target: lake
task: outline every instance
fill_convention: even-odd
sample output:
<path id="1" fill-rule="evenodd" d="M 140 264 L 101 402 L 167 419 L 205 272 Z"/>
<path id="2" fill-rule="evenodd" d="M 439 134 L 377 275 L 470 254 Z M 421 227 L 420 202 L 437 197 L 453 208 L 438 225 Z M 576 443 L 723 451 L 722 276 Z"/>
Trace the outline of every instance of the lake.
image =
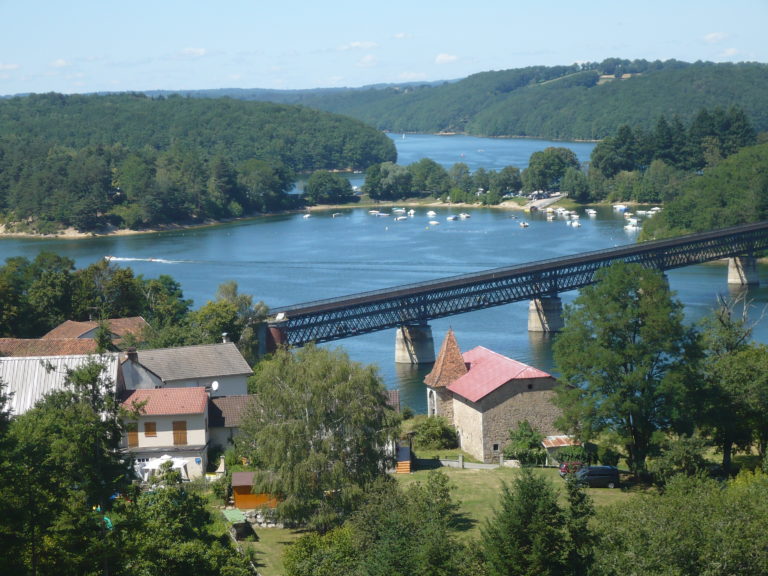
<path id="1" fill-rule="evenodd" d="M 578 229 L 559 219 L 548 223 L 544 216 L 497 209 L 435 207 L 436 217 L 427 217 L 425 207 L 403 222 L 370 215 L 366 209 L 343 209 L 335 219 L 330 212 L 313 213 L 309 219 L 299 214 L 272 216 L 207 228 L 141 235 L 68 240 L 0 238 L 0 259 L 20 255 L 33 259 L 42 249 L 68 256 L 81 268 L 107 255 L 148 278 L 167 273 L 181 283 L 185 295 L 198 306 L 213 298 L 219 283 L 235 280 L 241 290 L 272 308 L 599 249 L 634 242 L 636 233 L 624 230 L 624 217 L 610 208 L 601 208 L 593 219 L 582 212 Z M 480 345 L 547 371 L 552 371 L 551 337 L 527 332 L 527 302 L 523 302 L 433 321 L 432 328 L 437 349 L 447 329 L 453 328 L 462 351 Z M 391 136 L 398 147 L 399 163 L 406 165 L 428 156 L 447 167 L 462 161 L 472 170 L 481 167 L 496 171 L 510 164 L 524 169 L 531 154 L 550 146 L 568 146 L 583 160 L 588 160 L 593 144 L 408 134 Z M 431 367 L 394 364 L 395 330 L 346 339 L 326 346 L 344 348 L 354 361 L 377 365 L 388 387 L 401 390 L 401 402 L 419 412 L 425 412 L 425 393 L 422 379 Z M 686 317 L 695 321 L 714 307 L 718 293 L 727 294 L 726 267 L 720 264 L 708 264 L 669 272 L 670 286 L 686 304 Z M 768 289 L 757 288 L 749 291 L 755 318 L 768 300 Z M 446 216 L 468 211 L 472 218 L 448 222 Z M 768 341 L 762 325 L 756 332 L 757 340 Z M 577 293 L 562 294 L 565 304 L 573 299 Z M 531 223 L 526 229 L 519 226 L 523 218 Z"/>

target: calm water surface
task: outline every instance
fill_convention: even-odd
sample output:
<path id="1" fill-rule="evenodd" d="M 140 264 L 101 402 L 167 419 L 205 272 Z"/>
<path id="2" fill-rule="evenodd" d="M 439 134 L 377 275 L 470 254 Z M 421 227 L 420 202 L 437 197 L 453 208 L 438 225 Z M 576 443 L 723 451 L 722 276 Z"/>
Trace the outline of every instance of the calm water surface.
<path id="1" fill-rule="evenodd" d="M 412 218 L 401 222 L 373 216 L 363 209 L 345 209 L 336 219 L 329 213 L 317 213 L 306 219 L 299 215 L 276 216 L 204 229 L 135 236 L 70 240 L 0 239 L 0 260 L 12 256 L 34 257 L 43 249 L 71 257 L 80 268 L 108 255 L 146 277 L 168 274 L 180 282 L 187 298 L 192 298 L 197 306 L 214 297 L 218 285 L 234 279 L 242 292 L 276 307 L 616 246 L 634 241 L 634 234 L 625 231 L 623 217 L 609 208 L 600 210 L 594 219 L 582 214 L 578 229 L 567 225 L 563 219 L 548 223 L 544 217 L 493 209 L 470 209 L 471 219 L 449 222 L 445 218 L 462 210 L 436 207 L 437 215 L 431 219 L 421 207 Z M 480 345 L 546 370 L 553 371 L 550 337 L 527 332 L 527 301 L 431 322 L 437 348 L 448 328 L 453 328 L 462 351 Z M 593 145 L 527 140 L 494 140 L 459 136 L 393 135 L 401 164 L 407 165 L 427 156 L 448 167 L 456 162 L 464 162 L 472 169 L 499 170 L 508 164 L 524 168 L 532 152 L 551 146 L 570 146 L 582 160 L 587 160 Z M 385 331 L 327 344 L 345 349 L 354 361 L 377 365 L 388 387 L 400 389 L 402 403 L 421 413 L 425 410 L 424 376 L 431 368 L 394 364 L 395 331 Z M 670 272 L 670 284 L 686 304 L 686 315 L 692 322 L 711 310 L 718 292 L 728 294 L 725 266 L 713 263 Z M 761 288 L 750 291 L 755 318 L 768 300 L 768 290 Z M 756 339 L 768 342 L 768 336 L 762 326 L 756 332 Z M 574 299 L 576 292 L 561 295 L 565 303 Z M 523 218 L 531 223 L 526 229 L 518 225 Z"/>

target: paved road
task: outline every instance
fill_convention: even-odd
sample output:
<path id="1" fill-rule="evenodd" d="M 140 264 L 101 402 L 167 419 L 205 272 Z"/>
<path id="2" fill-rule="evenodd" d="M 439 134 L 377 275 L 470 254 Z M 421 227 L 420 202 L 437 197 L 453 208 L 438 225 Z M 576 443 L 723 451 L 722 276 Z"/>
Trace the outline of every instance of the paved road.
<path id="1" fill-rule="evenodd" d="M 524 210 L 529 211 L 533 208 L 540 210 L 544 209 L 548 206 L 555 203 L 564 198 L 566 194 L 555 193 L 551 197 L 532 201 L 524 205 Z"/>

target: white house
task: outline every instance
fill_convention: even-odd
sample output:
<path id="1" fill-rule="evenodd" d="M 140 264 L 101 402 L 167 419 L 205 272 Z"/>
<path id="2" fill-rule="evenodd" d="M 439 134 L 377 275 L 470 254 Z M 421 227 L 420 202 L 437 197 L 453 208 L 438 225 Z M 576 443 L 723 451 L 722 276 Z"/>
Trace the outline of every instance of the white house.
<path id="1" fill-rule="evenodd" d="M 189 387 L 187 388 L 171 388 L 145 389 L 126 391 L 122 404 L 124 409 L 135 412 L 135 417 L 128 420 L 128 433 L 123 439 L 124 447 L 132 453 L 137 464 L 137 472 L 141 473 L 142 468 L 150 461 L 166 454 L 177 460 L 182 459 L 186 461 L 186 470 L 190 479 L 202 476 L 205 472 L 207 463 L 208 431 L 208 393 L 204 387 Z"/>
<path id="2" fill-rule="evenodd" d="M 254 373 L 233 342 L 160 349 L 139 350 L 131 349 L 127 351 L 122 367 L 127 390 L 149 389 L 161 387 L 201 387 L 210 389 L 211 397 L 243 395 L 247 393 L 247 379 Z"/>

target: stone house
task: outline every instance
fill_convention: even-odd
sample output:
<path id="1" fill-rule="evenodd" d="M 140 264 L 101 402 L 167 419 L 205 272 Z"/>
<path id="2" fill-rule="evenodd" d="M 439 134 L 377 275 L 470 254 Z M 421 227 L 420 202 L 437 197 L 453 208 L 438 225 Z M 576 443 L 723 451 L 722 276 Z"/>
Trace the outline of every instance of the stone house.
<path id="1" fill-rule="evenodd" d="M 559 433 L 554 423 L 561 412 L 552 402 L 557 381 L 550 374 L 499 354 L 480 346 L 462 354 L 452 330 L 449 330 L 442 345 L 433 369 L 426 377 L 428 415 L 443 417 L 456 428 L 461 448 L 476 458 L 487 463 L 497 461 L 509 439 L 510 430 L 516 429 L 519 423 L 527 420 L 533 428 L 545 436 Z"/>

